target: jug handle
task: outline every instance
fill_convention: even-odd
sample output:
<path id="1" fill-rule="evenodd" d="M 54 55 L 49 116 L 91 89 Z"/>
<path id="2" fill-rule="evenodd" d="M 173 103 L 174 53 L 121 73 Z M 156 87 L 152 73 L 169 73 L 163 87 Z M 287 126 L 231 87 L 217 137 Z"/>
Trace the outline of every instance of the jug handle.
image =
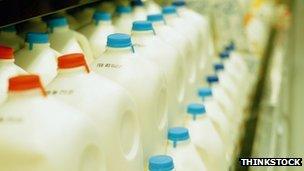
<path id="1" fill-rule="evenodd" d="M 94 58 L 93 57 L 92 51 L 90 45 L 90 44 L 86 37 L 83 35 L 75 31 L 74 33 L 76 38 L 82 49 L 84 53 L 87 63 L 90 64 L 92 63 Z"/>

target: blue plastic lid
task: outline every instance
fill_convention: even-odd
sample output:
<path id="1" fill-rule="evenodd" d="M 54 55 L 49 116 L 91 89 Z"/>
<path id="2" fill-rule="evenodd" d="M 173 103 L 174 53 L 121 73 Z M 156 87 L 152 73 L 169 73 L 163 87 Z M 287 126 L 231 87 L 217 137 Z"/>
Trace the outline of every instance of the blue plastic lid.
<path id="1" fill-rule="evenodd" d="M 175 142 L 180 141 L 184 141 L 189 139 L 190 138 L 189 133 L 187 128 L 181 127 L 173 127 L 175 128 L 170 128 L 168 132 L 168 139 Z"/>
<path id="2" fill-rule="evenodd" d="M 215 71 L 219 71 L 224 70 L 224 65 L 220 63 L 216 63 L 215 65 L 214 63 L 214 69 Z"/>
<path id="3" fill-rule="evenodd" d="M 235 50 L 236 47 L 235 46 L 234 42 L 232 42 L 227 46 L 226 46 L 225 50 L 227 51 L 231 51 Z"/>
<path id="4" fill-rule="evenodd" d="M 163 8 L 162 11 L 163 14 L 175 14 L 176 12 L 176 7 L 174 6 L 167 6 Z"/>
<path id="5" fill-rule="evenodd" d="M 51 28 L 66 26 L 68 25 L 68 22 L 66 18 L 64 17 L 60 17 L 58 18 L 54 18 L 49 20 L 48 22 L 48 26 Z"/>
<path id="6" fill-rule="evenodd" d="M 210 88 L 200 88 L 198 91 L 198 95 L 201 97 L 208 97 L 212 96 L 212 89 Z"/>
<path id="7" fill-rule="evenodd" d="M 107 46 L 110 47 L 117 48 L 121 48 L 128 47 L 132 45 L 131 38 L 128 34 L 116 33 L 114 34 L 112 34 L 107 37 Z"/>
<path id="8" fill-rule="evenodd" d="M 16 32 L 16 29 L 14 25 L 10 25 L 12 26 L 8 26 L 0 29 L 2 30 L 0 31 L 9 32 Z"/>
<path id="9" fill-rule="evenodd" d="M 219 54 L 220 58 L 224 59 L 229 58 L 230 54 L 229 51 L 226 50 L 224 51 Z"/>
<path id="10" fill-rule="evenodd" d="M 132 30 L 135 31 L 148 31 L 153 30 L 153 27 L 151 22 L 149 21 L 134 21 L 132 26 Z"/>
<path id="11" fill-rule="evenodd" d="M 49 42 L 48 35 L 47 33 L 33 32 L 29 32 L 31 33 L 27 33 L 26 39 L 26 43 L 27 42 L 31 44 L 37 43 L 40 44 L 47 43 Z"/>
<path id="12" fill-rule="evenodd" d="M 96 11 L 93 16 L 93 19 L 96 21 L 110 21 L 111 19 L 111 14 L 109 13 L 100 11 Z"/>
<path id="13" fill-rule="evenodd" d="M 151 14 L 153 15 L 148 15 L 147 18 L 148 21 L 153 22 L 164 21 L 164 18 L 162 14 Z"/>
<path id="14" fill-rule="evenodd" d="M 177 7 L 185 6 L 186 4 L 187 3 L 183 0 L 177 0 L 175 1 L 171 4 Z"/>
<path id="15" fill-rule="evenodd" d="M 140 0 L 132 0 L 131 3 L 132 6 L 144 6 L 144 3 Z"/>
<path id="16" fill-rule="evenodd" d="M 171 157 L 167 155 L 158 155 L 150 157 L 149 162 L 149 170 L 152 171 L 170 171 L 174 169 L 174 165 L 172 157 Z"/>
<path id="17" fill-rule="evenodd" d="M 125 13 L 131 13 L 132 11 L 131 7 L 129 6 L 120 6 L 122 5 L 118 6 L 117 5 L 116 12 L 120 14 Z"/>
<path id="18" fill-rule="evenodd" d="M 219 82 L 219 80 L 218 76 L 214 75 L 210 75 L 209 77 L 208 75 L 206 79 L 209 84 L 215 83 Z"/>
<path id="19" fill-rule="evenodd" d="M 196 103 L 192 103 L 188 105 L 187 109 L 187 113 L 193 115 L 200 115 L 206 113 L 206 110 L 204 105 Z"/>

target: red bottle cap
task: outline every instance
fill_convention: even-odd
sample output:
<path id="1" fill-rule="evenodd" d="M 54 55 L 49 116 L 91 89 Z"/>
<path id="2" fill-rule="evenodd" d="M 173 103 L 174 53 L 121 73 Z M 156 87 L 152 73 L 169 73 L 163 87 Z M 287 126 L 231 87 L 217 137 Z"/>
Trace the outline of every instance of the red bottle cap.
<path id="1" fill-rule="evenodd" d="M 58 68 L 61 69 L 67 69 L 79 67 L 84 66 L 87 72 L 89 72 L 89 68 L 86 62 L 84 55 L 81 53 L 72 53 L 74 54 L 69 54 L 58 57 Z"/>
<path id="2" fill-rule="evenodd" d="M 0 59 L 13 59 L 13 48 L 8 47 L 3 45 L 0 45 Z"/>
<path id="3" fill-rule="evenodd" d="M 40 78 L 38 75 L 18 75 L 20 76 L 11 77 L 9 80 L 9 91 L 24 91 L 38 88 L 41 89 L 43 95 L 46 96 L 46 93 L 41 83 Z"/>

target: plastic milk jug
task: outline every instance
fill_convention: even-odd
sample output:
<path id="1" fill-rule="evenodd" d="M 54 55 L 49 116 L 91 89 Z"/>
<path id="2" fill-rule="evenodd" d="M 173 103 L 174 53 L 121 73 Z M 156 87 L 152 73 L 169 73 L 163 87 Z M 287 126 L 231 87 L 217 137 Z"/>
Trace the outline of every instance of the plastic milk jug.
<path id="1" fill-rule="evenodd" d="M 15 26 L 7 26 L 9 27 L 5 27 L 0 30 L 0 44 L 8 46 L 13 48 L 15 52 L 22 48 L 24 44 L 24 40 L 20 37 L 17 34 L 17 32 Z"/>
<path id="2" fill-rule="evenodd" d="M 118 17 L 114 19 L 114 24 L 118 32 L 122 33 L 129 34 L 131 33 L 132 23 L 134 19 L 134 16 L 132 14 L 132 8 L 129 6 L 118 6 L 116 10 L 117 14 L 118 12 Z"/>

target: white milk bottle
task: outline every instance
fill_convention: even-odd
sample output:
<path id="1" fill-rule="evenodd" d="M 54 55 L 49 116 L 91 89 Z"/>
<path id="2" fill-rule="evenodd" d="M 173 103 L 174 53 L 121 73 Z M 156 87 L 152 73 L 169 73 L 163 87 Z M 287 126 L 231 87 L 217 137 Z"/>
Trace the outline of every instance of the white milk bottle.
<path id="1" fill-rule="evenodd" d="M 37 17 L 39 18 L 34 18 L 21 24 L 21 28 L 20 33 L 19 33 L 21 37 L 26 38 L 26 34 L 30 32 L 47 32 L 47 24 L 41 19 L 43 18 Z"/>
<path id="2" fill-rule="evenodd" d="M 174 127 L 169 129 L 168 134 L 168 140 L 167 155 L 171 156 L 173 158 L 176 171 L 207 171 L 207 169 L 205 165 L 203 160 L 201 158 L 195 147 L 190 140 L 188 129 L 183 127 Z"/>
<path id="3" fill-rule="evenodd" d="M 86 36 L 90 43 L 91 48 L 95 59 L 101 55 L 105 50 L 107 38 L 107 36 L 114 33 L 115 29 L 111 21 L 111 15 L 108 13 L 98 11 L 94 13 L 93 18 L 93 22 L 90 24 L 80 29 L 79 32 Z"/>
<path id="4" fill-rule="evenodd" d="M 156 156 L 151 156 L 149 159 L 149 166 L 148 171 L 172 171 L 176 170 L 174 168 L 174 162 L 172 158 L 173 157 L 171 157 L 167 155 L 154 155 Z"/>
<path id="5" fill-rule="evenodd" d="M 41 78 L 43 85 L 46 85 L 51 82 L 54 77 L 56 76 L 57 72 L 57 64 L 56 60 L 59 55 L 59 53 L 50 47 L 50 44 L 48 39 L 48 35 L 45 33 L 28 33 L 27 35 L 25 47 L 17 52 L 15 55 L 16 64 L 29 73 L 31 73 L 38 74 Z"/>
<path id="6" fill-rule="evenodd" d="M 198 44 L 200 45 L 198 48 L 198 55 L 197 62 L 198 74 L 200 77 L 204 74 L 205 74 L 208 67 L 207 67 L 211 62 L 209 56 L 210 55 L 209 48 L 210 40 L 212 36 L 210 30 L 209 22 L 208 18 L 202 15 L 197 13 L 191 9 L 187 8 L 185 0 L 175 0 L 173 3 L 174 6 L 176 6 L 178 15 L 186 21 L 190 25 L 196 29 L 197 36 L 199 37 L 198 40 Z"/>
<path id="7" fill-rule="evenodd" d="M 204 105 L 205 106 L 206 114 L 211 120 L 212 121 L 215 128 L 219 133 L 227 147 L 227 151 L 229 151 L 230 148 L 231 150 L 232 142 L 232 132 L 230 122 L 225 114 L 222 110 L 218 103 L 213 97 L 212 89 L 210 88 L 205 87 L 199 89 L 198 92 L 199 97 L 201 98 Z"/>
<path id="8" fill-rule="evenodd" d="M 135 21 L 140 20 L 146 20 L 147 16 L 147 11 L 145 7 L 143 2 L 140 0 L 133 0 L 135 1 L 131 1 L 131 3 L 133 7 L 133 9 L 132 13 Z"/>
<path id="9" fill-rule="evenodd" d="M 74 53 L 62 56 L 58 58 L 58 66 L 59 70 L 57 76 L 47 88 L 49 94 L 56 97 L 88 114 L 95 122 L 98 127 L 98 132 L 102 139 L 102 145 L 106 157 L 107 167 L 110 170 L 143 171 L 142 150 L 142 146 L 140 138 L 140 133 L 136 107 L 134 101 L 130 98 L 128 93 L 120 86 L 106 78 L 100 76 L 95 73 L 90 71 L 85 61 L 83 54 Z"/>
<path id="10" fill-rule="evenodd" d="M 99 10 L 110 13 L 112 15 L 114 14 L 116 9 L 115 2 L 113 1 L 104 1 L 102 2 L 98 5 L 97 10 Z"/>
<path id="11" fill-rule="evenodd" d="M 66 18 L 64 17 L 57 17 L 59 18 L 54 18 L 49 20 L 48 23 L 49 31 L 50 31 L 49 35 L 50 39 L 51 47 L 57 51 L 62 54 L 77 53 L 84 53 L 87 61 L 90 63 L 93 61 L 93 55 L 90 46 L 90 44 L 85 36 L 75 31 L 70 29 Z"/>
<path id="12" fill-rule="evenodd" d="M 104 153 L 96 127 L 92 120 L 87 117 L 82 113 L 68 105 L 51 97 L 47 97 L 43 88 L 37 75 L 21 75 L 9 79 L 9 93 L 8 100 L 1 106 L 0 111 L 1 124 L 0 125 L 0 171 L 81 171 L 106 171 Z"/>
<path id="13" fill-rule="evenodd" d="M 207 170 L 214 171 L 223 170 L 227 170 L 226 151 L 222 140 L 219 134 L 213 125 L 211 120 L 207 114 L 206 116 L 206 110 L 204 105 L 196 103 L 190 103 L 187 108 L 186 127 L 188 128 L 192 143 L 196 146 L 198 152 L 205 163 Z"/>
<path id="14" fill-rule="evenodd" d="M 139 54 L 142 58 L 147 59 L 153 62 L 158 65 L 165 75 L 167 81 L 168 93 L 168 97 L 169 117 L 168 115 L 169 126 L 179 125 L 182 123 L 178 123 L 179 112 L 183 106 L 182 102 L 183 102 L 185 90 L 185 78 L 183 69 L 183 64 L 181 58 L 173 46 L 170 46 L 170 44 L 164 42 L 154 33 L 152 23 L 148 21 L 134 21 L 132 29 L 132 39 L 134 46 L 135 52 Z"/>
<path id="15" fill-rule="evenodd" d="M 16 65 L 14 63 L 14 57 L 13 50 L 12 48 L 0 45 L 0 104 L 1 104 L 5 101 L 7 97 L 8 83 L 8 79 L 13 76 L 26 73 L 25 71 Z"/>
<path id="16" fill-rule="evenodd" d="M 24 40 L 16 34 L 18 33 L 17 32 L 15 26 L 7 26 L 9 27 L 5 27 L 0 30 L 0 44 L 2 44 L 13 48 L 15 52 L 22 48 L 24 44 Z"/>
<path id="17" fill-rule="evenodd" d="M 167 124 L 167 88 L 160 68 L 155 64 L 136 54 L 132 46 L 131 38 L 129 35 L 117 33 L 108 36 L 106 51 L 92 64 L 92 69 L 98 73 L 118 83 L 127 89 L 138 105 L 139 109 L 139 118 L 142 135 L 145 163 L 150 155 L 162 153 L 165 151 Z"/>
<path id="18" fill-rule="evenodd" d="M 132 33 L 131 32 L 132 24 L 134 17 L 132 14 L 132 8 L 129 6 L 118 6 L 116 9 L 116 11 L 118 15 L 115 19 L 114 22 L 114 24 L 118 32 L 128 34 Z"/>
<path id="19" fill-rule="evenodd" d="M 187 26 L 187 24 L 184 20 L 179 17 L 176 11 L 176 7 L 172 6 L 166 6 L 168 7 L 164 7 L 162 11 L 166 22 L 168 25 L 172 27 L 183 36 L 187 38 L 187 42 L 184 42 L 189 50 L 189 52 L 186 59 L 185 58 L 186 64 L 186 68 L 188 71 L 187 95 L 185 99 L 187 102 L 193 100 L 195 97 L 194 93 L 195 95 L 197 76 L 197 69 L 196 65 L 197 55 L 197 36 L 194 34 L 195 32 L 191 26 Z"/>
<path id="20" fill-rule="evenodd" d="M 237 135 L 237 131 L 238 126 L 237 124 L 238 114 L 238 110 L 236 109 L 236 105 L 232 100 L 225 90 L 219 83 L 219 78 L 215 75 L 208 75 L 206 79 L 210 86 L 212 90 L 213 96 L 214 94 L 214 99 L 216 100 L 227 117 L 230 123 L 234 138 L 233 136 L 232 138 L 234 142 Z"/>

